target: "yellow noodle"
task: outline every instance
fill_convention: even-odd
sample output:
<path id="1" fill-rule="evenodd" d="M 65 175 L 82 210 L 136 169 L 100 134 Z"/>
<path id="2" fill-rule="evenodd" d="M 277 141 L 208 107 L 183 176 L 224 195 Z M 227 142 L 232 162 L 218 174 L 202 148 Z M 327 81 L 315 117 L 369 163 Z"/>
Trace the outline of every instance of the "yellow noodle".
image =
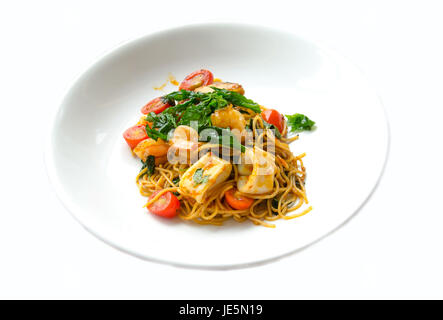
<path id="1" fill-rule="evenodd" d="M 233 170 L 228 180 L 218 185 L 209 191 L 203 204 L 198 204 L 192 196 L 185 193 L 172 181 L 176 178 L 180 178 L 190 165 L 186 164 L 175 164 L 167 163 L 156 166 L 153 174 L 149 176 L 146 167 L 137 175 L 136 179 L 140 192 L 144 196 L 150 196 L 153 192 L 161 190 L 144 205 L 148 207 L 165 193 L 170 191 L 177 194 L 181 204 L 178 215 L 181 219 L 191 221 L 200 224 L 222 225 L 225 220 L 232 219 L 238 222 L 249 220 L 254 224 L 272 228 L 276 225 L 265 222 L 281 219 L 287 220 L 300 217 L 311 211 L 312 207 L 302 209 L 303 205 L 308 204 L 305 187 L 306 170 L 301 159 L 305 157 L 305 153 L 295 156 L 291 152 L 288 144 L 298 139 L 298 135 L 290 138 L 284 137 L 288 130 L 285 122 L 282 139 L 276 138 L 271 130 L 266 129 L 261 117 L 252 113 L 249 109 L 239 108 L 245 111 L 244 115 L 246 119 L 251 119 L 251 125 L 253 133 L 256 138 L 253 142 L 253 147 L 262 147 L 271 146 L 275 147 L 276 171 L 275 171 L 273 192 L 263 195 L 238 194 L 254 199 L 251 207 L 245 210 L 232 209 L 225 201 L 224 192 L 236 187 L 239 175 L 236 165 L 233 165 Z M 219 150 L 226 147 L 215 144 L 206 143 L 199 146 L 199 152 L 214 149 Z M 231 155 L 235 154 L 236 150 L 232 150 Z M 259 133 L 257 129 L 264 130 Z M 291 211 L 296 213 L 288 215 Z"/>

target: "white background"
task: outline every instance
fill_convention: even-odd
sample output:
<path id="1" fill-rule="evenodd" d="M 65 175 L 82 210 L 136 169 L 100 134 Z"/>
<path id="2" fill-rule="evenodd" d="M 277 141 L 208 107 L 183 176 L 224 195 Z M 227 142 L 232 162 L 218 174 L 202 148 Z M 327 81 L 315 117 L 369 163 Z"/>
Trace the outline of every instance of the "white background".
<path id="1" fill-rule="evenodd" d="M 0 224 L 0 298 L 67 298 L 218 299 L 405 298 L 443 298 L 443 212 L 442 208 L 443 176 L 442 128 L 443 118 L 443 4 L 439 1 L 209 1 L 17 1 L 0 4 L 0 133 L 2 150 L 0 172 L 1 203 Z M 51 117 L 72 80 L 100 56 L 120 43 L 154 31 L 182 24 L 208 21 L 229 21 L 262 24 L 292 31 L 302 36 L 319 41 L 345 55 L 360 67 L 381 96 L 390 121 L 391 149 L 383 178 L 369 202 L 349 223 L 322 241 L 296 254 L 266 265 L 230 271 L 209 271 L 177 268 L 144 261 L 118 251 L 98 240 L 79 225 L 58 201 L 46 175 L 43 158 L 43 149 Z"/>

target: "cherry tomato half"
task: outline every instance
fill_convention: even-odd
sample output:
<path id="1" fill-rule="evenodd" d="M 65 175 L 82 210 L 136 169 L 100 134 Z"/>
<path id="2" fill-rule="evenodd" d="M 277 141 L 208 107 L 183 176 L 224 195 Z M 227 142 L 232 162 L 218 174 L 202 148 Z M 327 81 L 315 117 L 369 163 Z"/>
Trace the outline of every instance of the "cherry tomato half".
<path id="1" fill-rule="evenodd" d="M 225 192 L 225 198 L 227 202 L 233 209 L 242 210 L 248 209 L 253 203 L 254 199 L 241 195 L 234 189 L 229 189 L 229 190 Z"/>
<path id="2" fill-rule="evenodd" d="M 278 129 L 280 133 L 282 133 L 284 126 L 284 120 L 282 115 L 277 111 L 273 109 L 267 109 L 261 113 L 262 116 L 265 121 L 273 125 Z"/>
<path id="3" fill-rule="evenodd" d="M 141 112 L 144 114 L 148 114 L 152 112 L 156 113 L 156 114 L 160 113 L 171 106 L 170 104 L 164 101 L 163 101 L 162 97 L 159 97 L 152 100 L 142 107 Z"/>
<path id="4" fill-rule="evenodd" d="M 144 125 L 135 125 L 135 126 L 128 128 L 123 134 L 123 136 L 130 148 L 133 149 L 142 141 L 148 138 L 148 136 L 146 132 L 146 126 Z"/>
<path id="5" fill-rule="evenodd" d="M 159 216 L 166 218 L 172 218 L 177 215 L 177 211 L 180 207 L 180 203 L 178 199 L 172 192 L 168 191 L 160 196 L 155 202 L 148 206 L 148 210 L 152 213 Z M 148 201 L 154 198 L 160 191 L 155 191 L 148 199 Z"/>
<path id="6" fill-rule="evenodd" d="M 210 71 L 203 69 L 190 73 L 183 81 L 182 81 L 179 87 L 179 90 L 187 90 L 191 91 L 199 87 L 209 85 L 213 83 L 213 75 Z"/>

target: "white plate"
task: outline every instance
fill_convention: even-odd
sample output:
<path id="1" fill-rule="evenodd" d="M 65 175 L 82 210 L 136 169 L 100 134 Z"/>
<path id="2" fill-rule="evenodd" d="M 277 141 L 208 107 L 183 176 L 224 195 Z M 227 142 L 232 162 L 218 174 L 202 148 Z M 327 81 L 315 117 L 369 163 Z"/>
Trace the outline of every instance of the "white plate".
<path id="1" fill-rule="evenodd" d="M 55 119 L 46 154 L 48 172 L 60 199 L 79 222 L 95 235 L 116 248 L 149 260 L 191 267 L 225 268 L 269 261 L 303 248 L 331 232 L 352 216 L 365 202 L 376 186 L 384 166 L 388 147 L 388 132 L 385 114 L 378 98 L 359 71 L 344 58 L 311 42 L 291 34 L 262 27 L 230 24 L 206 24 L 176 28 L 146 36 L 121 46 L 105 56 L 88 69 L 73 85 L 62 102 Z M 208 69 L 223 80 L 241 83 L 246 91 L 246 96 L 265 106 L 277 109 L 286 114 L 304 113 L 317 122 L 318 130 L 301 134 L 299 140 L 291 145 L 295 153 L 306 152 L 305 163 L 308 172 L 306 189 L 314 211 L 298 219 L 277 221 L 277 228 L 271 229 L 251 224 L 231 222 L 222 227 L 197 225 L 177 219 L 170 221 L 148 214 L 143 206 L 147 200 L 138 193 L 134 179 L 140 168 L 140 161 L 132 157 L 121 133 L 139 119 L 141 106 L 161 93 L 152 88 L 161 84 L 171 72 L 179 81 L 191 72 L 201 68 Z M 171 86 L 164 89 L 164 94 L 175 89 Z"/>

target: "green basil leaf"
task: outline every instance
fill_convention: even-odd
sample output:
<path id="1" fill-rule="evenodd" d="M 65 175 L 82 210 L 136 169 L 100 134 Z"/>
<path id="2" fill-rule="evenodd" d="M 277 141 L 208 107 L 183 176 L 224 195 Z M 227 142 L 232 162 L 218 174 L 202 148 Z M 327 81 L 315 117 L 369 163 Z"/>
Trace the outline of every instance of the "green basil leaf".
<path id="1" fill-rule="evenodd" d="M 141 171 L 146 168 L 147 168 L 147 171 L 141 176 L 143 176 L 147 174 L 150 176 L 154 173 L 155 169 L 155 157 L 151 155 L 149 155 L 146 159 L 146 161 L 141 160 L 143 165 L 142 167 L 140 171 Z"/>
<path id="2" fill-rule="evenodd" d="M 302 114 L 297 113 L 293 115 L 285 115 L 288 119 L 288 125 L 290 128 L 292 132 L 301 131 L 310 131 L 314 128 L 315 122 L 311 120 L 306 116 Z"/>
<path id="3" fill-rule="evenodd" d="M 194 185 L 196 185 L 200 184 L 205 183 L 208 181 L 209 177 L 208 175 L 203 176 L 203 174 L 204 170 L 202 168 L 198 168 L 195 172 L 193 176 Z"/>
<path id="4" fill-rule="evenodd" d="M 168 133 L 173 129 L 177 127 L 176 120 L 172 114 L 168 113 L 164 113 L 156 114 L 153 111 L 146 116 L 146 121 L 151 122 L 152 124 L 152 128 L 149 127 L 149 125 L 146 125 L 146 131 L 149 137 L 156 140 L 160 138 L 166 141 L 168 140 Z"/>
<path id="5" fill-rule="evenodd" d="M 213 89 L 218 93 L 226 100 L 233 104 L 233 105 L 242 107 L 247 108 L 252 110 L 256 113 L 261 113 L 261 109 L 259 105 L 255 102 L 236 92 L 218 88 L 214 87 L 210 87 Z"/>
<path id="6" fill-rule="evenodd" d="M 204 128 L 209 130 L 205 131 L 205 135 L 199 137 L 200 141 L 204 142 L 208 142 L 212 140 L 218 139 L 218 143 L 223 146 L 230 147 L 240 150 L 241 152 L 245 152 L 246 150 L 245 146 L 240 143 L 236 137 L 232 133 L 229 128 L 222 128 L 213 126 L 209 126 Z M 226 139 L 227 137 L 230 139 Z"/>
<path id="7" fill-rule="evenodd" d="M 263 119 L 262 120 L 265 127 L 266 128 L 273 130 L 274 134 L 277 138 L 281 139 L 281 134 L 279 130 L 275 127 L 275 125 L 269 123 Z"/>

